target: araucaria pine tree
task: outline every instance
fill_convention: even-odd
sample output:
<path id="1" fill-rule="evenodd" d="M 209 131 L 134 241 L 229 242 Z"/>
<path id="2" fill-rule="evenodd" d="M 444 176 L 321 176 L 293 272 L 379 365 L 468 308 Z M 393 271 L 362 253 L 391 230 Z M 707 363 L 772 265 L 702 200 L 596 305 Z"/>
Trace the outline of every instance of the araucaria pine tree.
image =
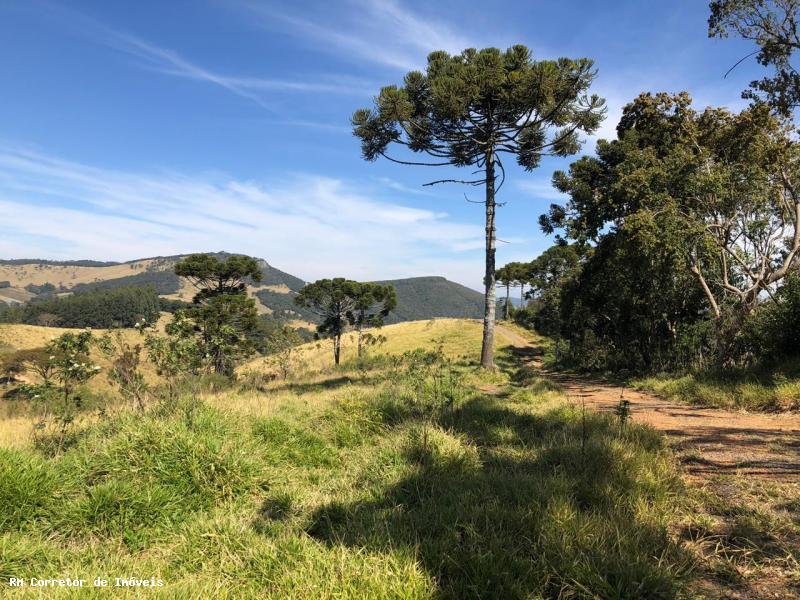
<path id="1" fill-rule="evenodd" d="M 342 278 L 322 279 L 304 286 L 294 299 L 295 304 L 302 307 L 308 308 L 321 317 L 321 321 L 317 327 L 318 333 L 330 335 L 333 341 L 334 359 L 336 365 L 340 364 L 341 346 L 341 338 L 349 323 L 348 315 L 356 309 L 357 301 L 354 292 L 359 283 Z"/>
<path id="2" fill-rule="evenodd" d="M 467 167 L 474 171 L 472 179 L 442 179 L 429 184 L 450 182 L 485 187 L 485 307 L 481 365 L 492 370 L 495 311 L 496 194 L 505 179 L 504 157 L 510 155 L 527 171 L 536 168 L 544 155 L 565 156 L 576 153 L 580 148 L 579 133 L 591 133 L 597 129 L 605 112 L 603 99 L 587 93 L 596 73 L 590 59 L 566 59 L 535 61 L 526 46 L 516 45 L 504 52 L 496 48 L 468 49 L 454 56 L 440 50 L 429 54 L 426 72 L 413 71 L 406 74 L 403 86 L 390 85 L 381 90 L 374 107 L 357 110 L 352 119 L 355 134 L 361 141 L 363 157 L 370 162 L 381 156 L 400 164 Z M 412 152 L 427 155 L 433 160 L 426 162 L 388 156 L 389 146 L 401 146 Z"/>
<path id="3" fill-rule="evenodd" d="M 351 294 L 355 301 L 355 306 L 347 315 L 349 322 L 357 330 L 357 337 L 358 357 L 361 358 L 363 353 L 363 331 L 365 327 L 382 327 L 384 320 L 397 305 L 397 295 L 393 286 L 367 282 L 368 283 L 357 283 L 351 286 Z"/>

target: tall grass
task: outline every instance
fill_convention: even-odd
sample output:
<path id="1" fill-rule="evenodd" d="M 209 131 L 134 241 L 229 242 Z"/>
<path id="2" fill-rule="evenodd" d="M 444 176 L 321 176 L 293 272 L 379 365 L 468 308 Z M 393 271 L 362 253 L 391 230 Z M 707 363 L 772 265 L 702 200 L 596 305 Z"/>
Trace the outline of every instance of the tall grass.
<path id="1" fill-rule="evenodd" d="M 33 449 L 6 449 L 0 452 L 0 577 L 158 577 L 166 584 L 148 595 L 166 598 L 226 597 L 279 598 L 550 598 L 670 598 L 684 591 L 690 560 L 666 532 L 683 490 L 669 454 L 653 431 L 632 424 L 621 430 L 616 422 L 597 415 L 583 416 L 528 371 L 491 376 L 504 392 L 490 397 L 476 390 L 484 377 L 463 364 L 438 364 L 422 369 L 392 360 L 365 373 L 363 364 L 312 382 L 270 383 L 280 401 L 258 417 L 246 416 L 255 412 L 251 403 L 269 399 L 235 387 L 205 395 L 206 402 L 180 402 L 169 410 L 152 408 L 141 416 L 122 413 L 90 425 L 74 446 L 52 459 Z"/>
<path id="2" fill-rule="evenodd" d="M 133 549 L 138 549 L 179 525 L 191 514 L 259 488 L 263 469 L 252 457 L 247 438 L 237 437 L 235 428 L 210 407 L 201 406 L 177 412 L 169 417 L 123 415 L 93 428 L 70 451 L 51 461 L 31 451 L 4 450 L 0 455 L 0 531 L 45 531 L 62 539 L 89 539 L 97 537 L 121 542 Z"/>
<path id="3" fill-rule="evenodd" d="M 800 370 L 797 365 L 784 365 L 785 370 L 777 366 L 767 371 L 743 370 L 736 371 L 678 374 L 663 373 L 648 377 L 632 380 L 631 385 L 638 389 L 653 392 L 665 398 L 697 405 L 727 408 L 738 408 L 754 411 L 771 411 L 800 410 Z"/>

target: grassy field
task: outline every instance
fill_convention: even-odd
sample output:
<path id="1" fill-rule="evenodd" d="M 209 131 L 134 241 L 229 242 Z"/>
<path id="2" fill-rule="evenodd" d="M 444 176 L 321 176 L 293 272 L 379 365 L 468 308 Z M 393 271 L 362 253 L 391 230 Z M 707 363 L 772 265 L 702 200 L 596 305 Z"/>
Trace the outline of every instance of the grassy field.
<path id="1" fill-rule="evenodd" d="M 371 329 L 370 333 L 384 335 L 387 339 L 385 343 L 376 348 L 366 348 L 366 356 L 398 356 L 405 352 L 419 348 L 441 348 L 449 358 L 466 363 L 477 363 L 480 356 L 480 347 L 482 336 L 482 324 L 476 321 L 458 319 L 438 318 L 425 321 L 414 321 L 390 325 L 380 329 Z M 301 345 L 298 349 L 299 369 L 307 374 L 312 375 L 333 367 L 333 347 L 330 339 Z M 342 337 L 341 359 L 342 363 L 350 363 L 357 358 L 357 335 L 351 332 Z M 261 359 L 255 359 L 242 367 L 239 371 L 269 369 L 268 362 Z M 501 333 L 497 333 L 495 343 L 496 348 L 504 348 L 510 343 Z"/>
<path id="2" fill-rule="evenodd" d="M 29 448 L 0 448 L 0 582 L 16 577 L 107 579 L 118 577 L 161 580 L 164 585 L 147 592 L 158 598 L 236 597 L 313 598 L 429 598 L 676 597 L 685 591 L 692 560 L 667 532 L 678 510 L 683 487 L 669 452 L 654 432 L 576 410 L 545 382 L 524 370 L 503 340 L 497 341 L 504 372 L 488 376 L 475 370 L 480 326 L 463 320 L 400 324 L 383 330 L 389 339 L 364 366 L 351 361 L 334 371 L 328 345 L 309 344 L 302 373 L 286 381 L 273 381 L 254 387 L 250 376 L 227 388 L 185 398 L 175 406 L 153 403 L 143 416 L 122 412 L 89 424 L 73 446 L 55 458 Z M 429 366 L 409 360 L 376 360 L 385 353 L 396 355 L 419 346 L 440 347 L 451 362 Z M 108 591 L 61 589 L 61 596 L 106 596 Z M 113 596 L 139 596 L 142 589 L 112 587 Z M 39 595 L 29 586 L 16 594 Z"/>

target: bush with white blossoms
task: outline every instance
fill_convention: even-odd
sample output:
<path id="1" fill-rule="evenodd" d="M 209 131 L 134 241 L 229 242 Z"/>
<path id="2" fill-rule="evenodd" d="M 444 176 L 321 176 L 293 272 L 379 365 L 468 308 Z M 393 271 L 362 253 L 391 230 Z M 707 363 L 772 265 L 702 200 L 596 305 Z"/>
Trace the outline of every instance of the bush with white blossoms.
<path id="1" fill-rule="evenodd" d="M 73 424 L 79 399 L 75 393 L 79 387 L 100 372 L 101 368 L 90 359 L 90 349 L 97 341 L 89 329 L 78 333 L 67 332 L 51 340 L 46 347 L 48 365 L 50 369 L 52 381 L 56 382 L 61 401 L 60 405 L 51 406 L 47 402 L 44 407 L 44 413 L 35 428 L 36 432 L 44 433 L 51 428 L 56 428 L 56 452 L 61 450 L 68 433 Z"/>

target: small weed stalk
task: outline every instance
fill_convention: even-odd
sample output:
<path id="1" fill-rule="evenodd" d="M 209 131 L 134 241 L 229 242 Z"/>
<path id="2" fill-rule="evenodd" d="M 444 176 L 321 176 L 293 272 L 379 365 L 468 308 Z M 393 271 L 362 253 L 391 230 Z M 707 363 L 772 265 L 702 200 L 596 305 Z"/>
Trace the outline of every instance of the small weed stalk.
<path id="1" fill-rule="evenodd" d="M 451 363 L 445 357 L 440 345 L 435 352 L 421 349 L 403 353 L 396 366 L 404 365 L 403 371 L 399 368 L 390 375 L 396 383 L 407 382 L 413 390 L 413 412 L 422 424 L 422 444 L 423 456 L 427 456 L 429 441 L 429 430 L 438 424 L 441 417 L 463 398 L 464 392 L 463 383 L 457 372 L 453 370 Z"/>
<path id="2" fill-rule="evenodd" d="M 586 463 L 585 458 L 585 450 L 587 437 L 586 422 L 586 411 L 585 398 L 584 396 L 581 397 L 582 415 L 582 421 L 581 444 L 581 455 L 582 465 L 584 468 Z"/>
<path id="3" fill-rule="evenodd" d="M 620 433 L 622 433 L 628 420 L 631 416 L 630 401 L 624 398 L 624 392 L 621 392 L 619 401 L 614 410 L 614 412 L 619 421 Z"/>

